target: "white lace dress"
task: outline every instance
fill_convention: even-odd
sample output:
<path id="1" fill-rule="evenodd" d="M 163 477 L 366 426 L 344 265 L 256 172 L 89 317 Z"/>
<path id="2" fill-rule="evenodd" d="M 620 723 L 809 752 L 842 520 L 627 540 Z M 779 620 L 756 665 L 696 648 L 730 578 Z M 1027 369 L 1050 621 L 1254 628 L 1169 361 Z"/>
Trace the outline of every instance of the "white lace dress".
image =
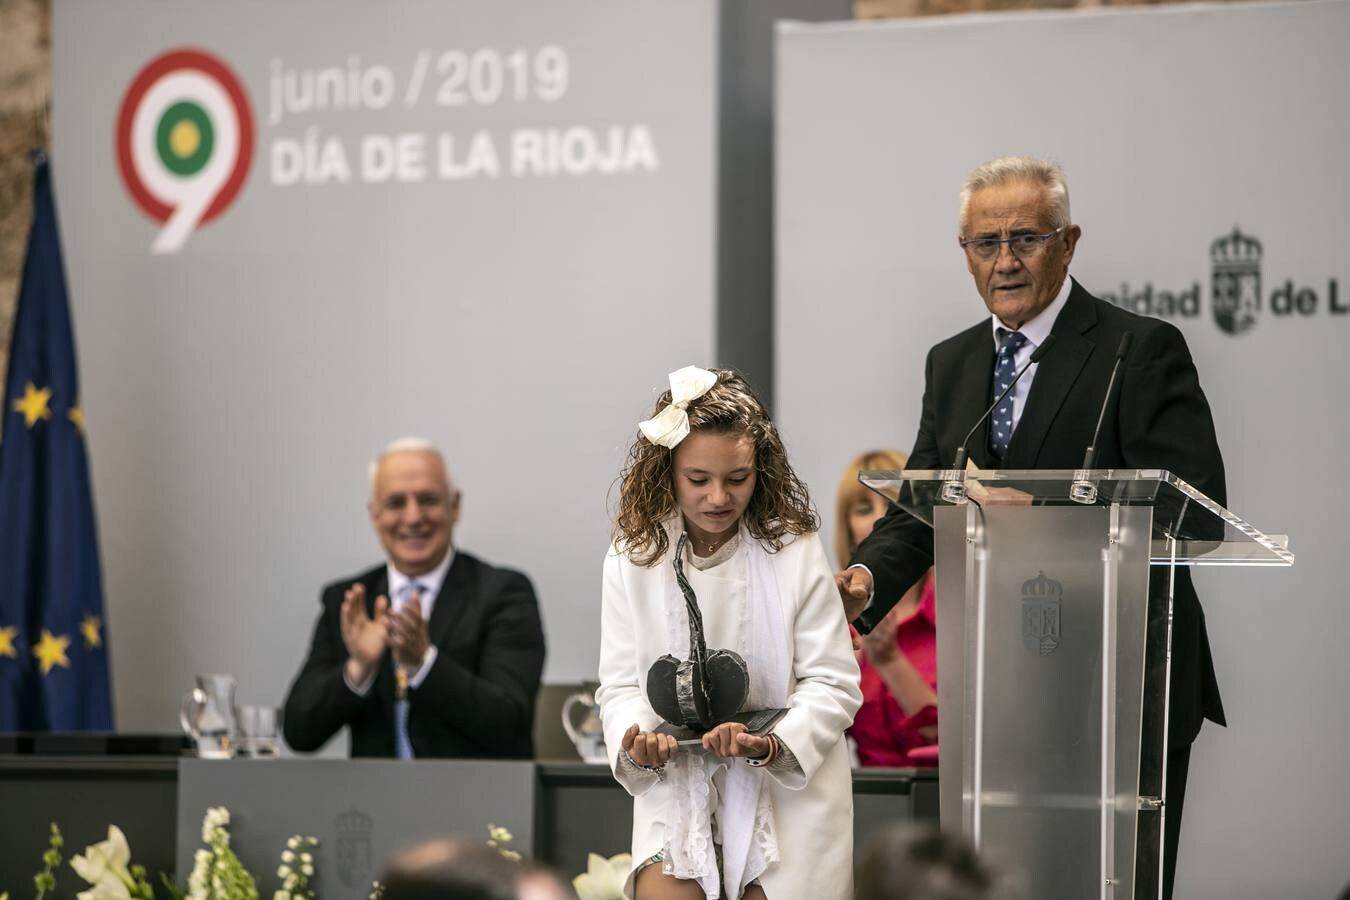
<path id="1" fill-rule="evenodd" d="M 831 570 L 817 534 L 788 540 L 782 550 L 768 556 L 789 637 L 787 703 L 790 711 L 773 730 L 790 752 L 786 765 L 766 766 L 767 788 L 754 819 L 752 840 L 768 865 L 757 879 L 770 899 L 805 897 L 844 900 L 852 895 L 852 809 L 851 776 L 842 735 L 861 702 L 857 668 Z M 632 855 L 638 868 L 679 841 L 686 856 L 715 859 L 717 846 L 703 847 L 703 831 L 690 821 L 706 809 L 714 845 L 723 843 L 722 811 L 728 767 L 747 764 L 706 755 L 691 761 L 703 776 L 693 781 L 694 801 L 673 796 L 669 780 L 625 763 L 618 753 L 623 733 L 635 722 L 645 732 L 661 722 L 646 700 L 644 679 L 651 663 L 670 650 L 666 600 L 673 578 L 670 549 L 662 562 L 642 569 L 612 548 L 605 560 L 599 702 L 615 776 L 635 798 Z M 738 650 L 745 646 L 748 563 L 744 544 L 707 559 L 691 561 L 685 573 L 698 598 L 709 647 Z"/>

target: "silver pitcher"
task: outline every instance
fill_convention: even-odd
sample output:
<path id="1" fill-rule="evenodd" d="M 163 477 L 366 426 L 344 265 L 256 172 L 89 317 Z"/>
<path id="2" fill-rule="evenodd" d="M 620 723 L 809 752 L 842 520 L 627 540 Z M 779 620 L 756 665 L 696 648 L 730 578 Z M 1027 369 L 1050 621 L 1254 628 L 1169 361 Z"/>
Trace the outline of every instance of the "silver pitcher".
<path id="1" fill-rule="evenodd" d="M 183 730 L 196 742 L 198 757 L 210 759 L 232 758 L 235 754 L 238 726 L 235 708 L 236 679 L 232 675 L 218 674 L 198 674 L 196 678 L 196 686 L 185 693 L 180 713 L 180 720 Z"/>
<path id="2" fill-rule="evenodd" d="M 565 699 L 561 709 L 561 715 L 563 727 L 582 760 L 588 763 L 607 763 L 607 754 L 598 705 L 593 697 L 598 685 L 594 683 L 585 683 L 581 691 L 570 695 Z"/>

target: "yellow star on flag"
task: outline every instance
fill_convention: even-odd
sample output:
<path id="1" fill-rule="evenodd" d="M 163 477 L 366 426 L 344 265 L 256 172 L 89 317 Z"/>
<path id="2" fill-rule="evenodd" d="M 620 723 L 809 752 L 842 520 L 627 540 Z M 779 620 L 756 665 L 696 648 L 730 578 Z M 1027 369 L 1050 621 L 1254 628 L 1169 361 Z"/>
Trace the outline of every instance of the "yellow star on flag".
<path id="1" fill-rule="evenodd" d="M 65 653 L 71 639 L 63 635 L 52 635 L 50 631 L 43 628 L 40 642 L 33 647 L 33 652 L 39 661 L 42 674 L 46 676 L 54 667 L 58 666 L 69 669 L 71 664 Z"/>
<path id="2" fill-rule="evenodd" d="M 67 417 L 75 426 L 82 434 L 85 429 L 83 409 L 78 405 L 74 405 L 68 410 Z"/>
<path id="3" fill-rule="evenodd" d="M 12 658 L 16 658 L 17 654 L 13 641 L 17 633 L 17 629 L 14 625 L 5 627 L 0 627 L 0 656 Z"/>
<path id="4" fill-rule="evenodd" d="M 51 415 L 49 404 L 51 397 L 51 388 L 44 388 L 39 390 L 32 382 L 27 382 L 24 396 L 13 401 L 13 409 L 24 414 L 26 426 L 30 429 L 40 420 L 49 419 Z"/>
<path id="5" fill-rule="evenodd" d="M 86 614 L 81 624 L 80 629 L 85 641 L 86 649 L 91 650 L 101 646 L 102 642 L 100 633 L 101 625 L 101 618 L 91 614 Z"/>

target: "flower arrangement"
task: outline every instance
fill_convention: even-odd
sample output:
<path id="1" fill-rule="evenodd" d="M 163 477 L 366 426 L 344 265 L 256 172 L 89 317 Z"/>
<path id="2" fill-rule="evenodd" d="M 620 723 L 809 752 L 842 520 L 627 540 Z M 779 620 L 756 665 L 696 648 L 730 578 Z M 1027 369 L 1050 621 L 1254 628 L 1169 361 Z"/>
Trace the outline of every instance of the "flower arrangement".
<path id="1" fill-rule="evenodd" d="M 522 859 L 521 853 L 506 846 L 515 838 L 508 829 L 489 823 L 487 827 L 489 836 L 488 846 L 497 850 L 503 857 L 512 862 L 520 863 Z"/>
<path id="2" fill-rule="evenodd" d="M 69 862 L 77 875 L 90 885 L 90 889 L 79 893 L 78 900 L 154 900 L 154 891 L 146 879 L 144 867 L 131 863 L 129 845 L 123 832 L 116 825 L 109 825 L 107 840 L 86 847 L 84 855 L 75 855 Z"/>
<path id="3" fill-rule="evenodd" d="M 274 893 L 273 900 L 315 900 L 316 894 L 310 886 L 309 879 L 315 875 L 313 850 L 319 842 L 313 837 L 303 837 L 297 834 L 289 838 L 285 849 L 281 853 L 281 864 L 276 872 L 283 881 L 282 887 Z"/>
<path id="4" fill-rule="evenodd" d="M 225 807 L 214 807 L 207 810 L 202 823 L 202 840 L 207 846 L 196 851 L 193 870 L 190 875 L 187 896 L 188 900 L 258 900 L 259 895 L 255 881 L 242 864 L 230 846 L 230 813 Z"/>
<path id="5" fill-rule="evenodd" d="M 587 871 L 575 877 L 572 884 L 579 900 L 625 900 L 624 887 L 627 880 L 632 863 L 631 853 L 621 853 L 607 859 L 595 853 L 589 853 Z"/>
<path id="6" fill-rule="evenodd" d="M 203 816 L 201 835 L 204 846 L 196 851 L 186 892 L 167 874 L 161 872 L 161 883 L 171 900 L 260 900 L 258 885 L 231 847 L 231 815 L 226 807 L 212 807 Z M 91 845 L 71 858 L 68 864 L 89 887 L 77 894 L 78 900 L 155 900 L 156 894 L 142 866 L 132 863 L 129 841 L 117 825 L 109 825 L 106 839 Z M 276 873 L 282 884 L 272 895 L 272 900 L 318 900 L 310 880 L 315 876 L 317 839 L 296 834 L 287 839 Z M 629 853 L 606 858 L 590 853 L 587 871 L 572 880 L 579 900 L 621 900 L 631 864 Z M 34 876 L 37 900 L 43 900 L 56 888 L 56 874 L 62 862 L 63 837 L 57 824 L 52 822 L 48 849 L 42 854 L 43 869 Z M 509 847 L 515 836 L 506 828 L 489 823 L 487 844 L 513 863 L 523 863 L 522 853 Z M 380 900 L 384 892 L 383 884 L 373 882 L 369 900 Z M 0 892 L 0 900 L 10 900 L 9 892 Z"/>

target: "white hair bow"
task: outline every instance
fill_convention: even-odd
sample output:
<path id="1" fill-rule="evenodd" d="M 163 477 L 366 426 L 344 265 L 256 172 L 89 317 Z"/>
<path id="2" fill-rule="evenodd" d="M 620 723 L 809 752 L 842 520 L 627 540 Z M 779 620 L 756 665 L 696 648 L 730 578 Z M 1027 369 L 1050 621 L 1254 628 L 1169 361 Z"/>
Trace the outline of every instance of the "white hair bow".
<path id="1" fill-rule="evenodd" d="M 672 402 L 652 418 L 639 423 L 640 432 L 652 443 L 673 449 L 691 432 L 687 408 L 690 402 L 705 394 L 715 385 L 717 378 L 716 373 L 694 366 L 688 366 L 669 374 Z"/>

